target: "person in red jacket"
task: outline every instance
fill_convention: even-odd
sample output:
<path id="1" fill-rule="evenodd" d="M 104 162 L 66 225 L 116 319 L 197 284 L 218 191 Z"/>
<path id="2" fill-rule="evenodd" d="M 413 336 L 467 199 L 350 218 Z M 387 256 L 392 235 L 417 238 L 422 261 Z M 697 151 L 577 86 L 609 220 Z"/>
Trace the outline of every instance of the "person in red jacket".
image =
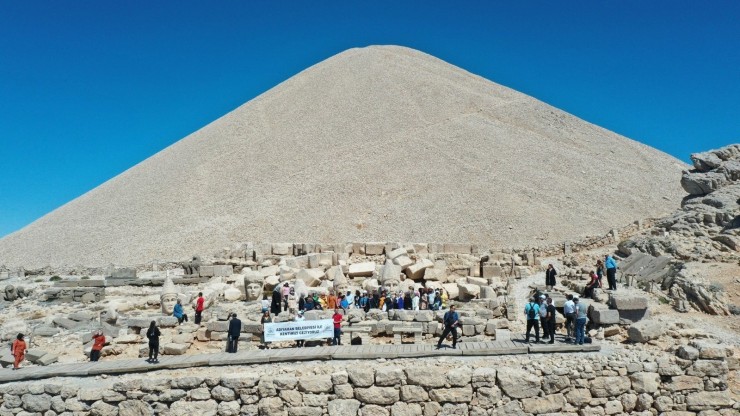
<path id="1" fill-rule="evenodd" d="M 14 357 L 14 365 L 13 370 L 16 370 L 20 368 L 20 363 L 24 360 L 27 346 L 24 340 L 24 336 L 22 333 L 18 333 L 16 340 L 12 343 L 12 353 Z"/>
<path id="2" fill-rule="evenodd" d="M 344 317 L 339 313 L 339 309 L 335 309 L 333 317 L 332 316 L 334 327 L 334 332 L 333 345 L 341 345 L 341 339 L 340 341 L 341 331 L 341 323 Z"/>
<path id="3" fill-rule="evenodd" d="M 106 342 L 105 336 L 103 335 L 102 331 L 98 331 L 92 336 L 93 344 L 90 355 L 90 360 L 95 362 L 99 360 L 102 350 Z"/>
<path id="4" fill-rule="evenodd" d="M 196 302 L 195 313 L 195 324 L 198 325 L 201 323 L 202 313 L 204 309 L 204 306 L 205 300 L 203 296 L 202 292 L 199 292 L 198 297 Z"/>

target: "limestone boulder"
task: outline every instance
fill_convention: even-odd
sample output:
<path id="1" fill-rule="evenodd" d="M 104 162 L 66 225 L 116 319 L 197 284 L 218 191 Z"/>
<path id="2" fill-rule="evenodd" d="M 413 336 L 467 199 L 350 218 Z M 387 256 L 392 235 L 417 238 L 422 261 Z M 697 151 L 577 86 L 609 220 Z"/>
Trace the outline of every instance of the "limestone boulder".
<path id="1" fill-rule="evenodd" d="M 440 372 L 438 368 L 430 367 L 410 367 L 405 369 L 407 384 L 414 385 L 418 385 L 427 388 L 440 388 L 446 386 L 446 377 L 444 373 Z"/>
<path id="2" fill-rule="evenodd" d="M 355 398 L 364 403 L 380 405 L 391 405 L 400 400 L 400 395 L 399 390 L 393 387 L 384 387 L 372 386 L 367 388 L 355 388 Z"/>
<path id="3" fill-rule="evenodd" d="M 328 403 L 328 412 L 329 416 L 338 416 L 357 415 L 358 411 L 360 407 L 360 403 L 358 400 L 350 399 L 340 399 L 336 400 L 333 400 Z"/>
<path id="4" fill-rule="evenodd" d="M 45 412 L 51 409 L 51 395 L 45 394 L 25 394 L 21 397 L 22 405 L 23 409 L 29 412 Z"/>
<path id="5" fill-rule="evenodd" d="M 218 412 L 218 404 L 215 400 L 197 401 L 189 401 L 180 399 L 171 404 L 170 410 L 173 414 L 184 415 L 214 416 L 216 416 Z"/>
<path id="6" fill-rule="evenodd" d="M 563 394 L 557 393 L 558 394 L 553 394 L 542 397 L 530 398 L 526 398 L 522 400 L 523 410 L 528 413 L 539 414 L 556 413 L 561 411 L 566 404 L 566 400 Z"/>
<path id="7" fill-rule="evenodd" d="M 224 299 L 228 301 L 236 301 L 242 299 L 244 295 L 243 294 L 240 290 L 234 287 L 230 287 L 224 290 Z"/>
<path id="8" fill-rule="evenodd" d="M 189 348 L 189 344 L 168 343 L 163 345 L 163 350 L 164 354 L 169 355 L 182 355 L 186 353 L 188 348 Z"/>
<path id="9" fill-rule="evenodd" d="M 636 323 L 632 324 L 628 330 L 628 337 L 631 342 L 644 343 L 659 338 L 665 332 L 665 326 L 657 321 L 649 320 L 643 320 Z"/>
<path id="10" fill-rule="evenodd" d="M 617 396 L 628 392 L 631 386 L 630 378 L 617 376 L 608 376 L 606 377 L 598 377 L 592 380 L 590 384 L 590 391 L 593 397 L 601 398 Z"/>
<path id="11" fill-rule="evenodd" d="M 473 392 L 472 386 L 468 386 L 464 387 L 431 389 L 429 393 L 430 399 L 437 402 L 444 403 L 467 403 L 472 400 Z"/>
<path id="12" fill-rule="evenodd" d="M 361 263 L 350 264 L 348 269 L 348 273 L 349 277 L 372 277 L 375 271 L 375 262 L 363 262 Z"/>
<path id="13" fill-rule="evenodd" d="M 460 293 L 458 287 L 459 286 L 455 283 L 444 283 L 442 285 L 444 289 L 448 294 L 449 299 L 458 299 Z"/>
<path id="14" fill-rule="evenodd" d="M 426 269 L 434 266 L 434 263 L 432 261 L 425 258 L 420 258 L 413 264 L 404 269 L 404 272 L 408 278 L 417 281 L 423 279 Z"/>
<path id="15" fill-rule="evenodd" d="M 311 269 L 302 269 L 297 273 L 296 278 L 302 280 L 306 286 L 311 287 L 318 287 L 321 283 L 321 279 L 325 277 L 325 272 L 323 268 L 313 268 Z"/>
<path id="16" fill-rule="evenodd" d="M 500 388 L 509 396 L 518 399 L 522 399 L 537 396 L 541 390 L 541 382 L 539 377 L 522 369 L 514 368 L 504 367 L 497 370 L 497 378 Z"/>
<path id="17" fill-rule="evenodd" d="M 147 402 L 140 400 L 126 400 L 118 403 L 118 416 L 140 416 L 153 414 L 154 412 L 151 406 Z"/>
<path id="18" fill-rule="evenodd" d="M 480 294 L 481 287 L 477 285 L 468 283 L 458 283 L 457 285 L 459 294 L 458 297 L 462 300 L 468 300 L 477 298 Z"/>
<path id="19" fill-rule="evenodd" d="M 660 377 L 657 373 L 643 372 L 639 372 L 629 375 L 632 385 L 632 390 L 638 393 L 653 393 L 657 392 L 660 385 Z"/>
<path id="20" fill-rule="evenodd" d="M 301 392 L 314 393 L 331 393 L 333 388 L 333 383 L 330 375 L 316 375 L 312 376 L 302 377 L 298 379 L 298 388 Z"/>

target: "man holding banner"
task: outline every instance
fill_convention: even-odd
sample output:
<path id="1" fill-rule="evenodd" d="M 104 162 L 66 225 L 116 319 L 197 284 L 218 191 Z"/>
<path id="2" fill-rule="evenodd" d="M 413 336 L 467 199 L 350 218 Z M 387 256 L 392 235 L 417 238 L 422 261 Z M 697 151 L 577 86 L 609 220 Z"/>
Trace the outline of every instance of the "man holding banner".
<path id="1" fill-rule="evenodd" d="M 341 345 L 341 324 L 343 317 L 339 312 L 339 309 L 335 309 L 334 314 L 332 318 L 334 326 L 334 335 L 332 345 Z"/>

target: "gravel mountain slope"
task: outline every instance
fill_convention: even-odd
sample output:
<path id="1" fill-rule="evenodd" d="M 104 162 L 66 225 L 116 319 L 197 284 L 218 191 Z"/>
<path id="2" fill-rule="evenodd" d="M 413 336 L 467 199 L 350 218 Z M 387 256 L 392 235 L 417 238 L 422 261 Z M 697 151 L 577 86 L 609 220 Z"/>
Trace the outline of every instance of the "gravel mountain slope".
<path id="1" fill-rule="evenodd" d="M 196 253 L 207 254 L 236 241 L 264 241 L 331 242 L 362 241 L 470 242 L 494 246 L 537 245 L 592 234 L 601 234 L 632 221 L 673 211 L 684 196 L 678 181 L 685 164 L 668 155 L 584 121 L 533 98 L 494 83 L 418 51 L 396 46 L 374 46 L 347 50 L 300 73 L 98 187 L 0 241 L 0 264 L 34 267 L 84 264 L 88 266 L 143 263 L 156 259 L 180 259 Z"/>

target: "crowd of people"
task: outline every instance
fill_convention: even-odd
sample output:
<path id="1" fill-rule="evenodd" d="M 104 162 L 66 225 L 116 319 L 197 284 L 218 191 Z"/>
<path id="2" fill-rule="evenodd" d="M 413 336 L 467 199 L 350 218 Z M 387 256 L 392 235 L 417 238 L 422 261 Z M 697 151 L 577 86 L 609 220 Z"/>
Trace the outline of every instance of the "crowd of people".
<path id="1" fill-rule="evenodd" d="M 294 314 L 313 310 L 356 309 L 361 309 L 367 312 L 371 309 L 378 309 L 384 311 L 395 309 L 406 310 L 439 310 L 446 309 L 449 299 L 447 292 L 443 289 L 422 288 L 414 291 L 401 291 L 395 292 L 382 288 L 369 292 L 365 290 L 348 291 L 344 293 L 336 293 L 332 289 L 327 293 L 312 292 L 314 293 L 296 295 L 295 290 L 287 282 L 273 290 L 271 298 L 265 295 L 262 301 L 262 311 L 268 310 L 274 316 L 286 311 Z"/>
<path id="2" fill-rule="evenodd" d="M 553 345 L 555 341 L 557 312 L 552 299 L 548 294 L 540 294 L 532 297 L 524 307 L 524 312 L 526 319 L 526 328 L 525 343 L 529 343 L 532 330 L 534 330 L 535 342 L 540 344 L 540 330 L 542 330 L 542 341 Z M 581 345 L 586 342 L 585 331 L 587 320 L 588 304 L 577 295 L 567 294 L 563 309 L 563 313 L 566 319 L 565 325 L 566 333 L 565 342 Z"/>

